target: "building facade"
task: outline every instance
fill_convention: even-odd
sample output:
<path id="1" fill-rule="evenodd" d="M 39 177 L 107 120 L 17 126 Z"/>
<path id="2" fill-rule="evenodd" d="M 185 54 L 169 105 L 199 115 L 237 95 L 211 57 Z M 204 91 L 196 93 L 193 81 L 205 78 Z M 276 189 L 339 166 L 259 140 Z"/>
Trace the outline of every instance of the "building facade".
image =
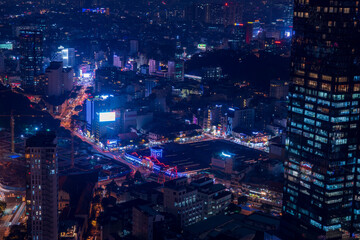
<path id="1" fill-rule="evenodd" d="M 63 63 L 61 62 L 51 62 L 49 67 L 46 69 L 45 73 L 47 86 L 47 90 L 46 92 L 48 96 L 55 96 L 57 97 L 63 94 L 71 91 L 73 87 L 74 86 L 73 81 L 74 72 L 72 68 L 63 68 Z"/>
<path id="2" fill-rule="evenodd" d="M 214 180 L 210 178 L 202 178 L 191 182 L 191 185 L 195 187 L 198 191 L 198 196 L 201 201 L 203 201 L 203 218 L 206 219 L 212 216 L 215 216 L 224 213 L 227 208 L 231 202 L 231 197 L 232 193 L 230 191 L 226 191 L 226 187 L 221 184 L 214 184 Z"/>
<path id="3" fill-rule="evenodd" d="M 359 141 L 357 130 L 359 126 L 360 70 L 359 60 L 360 54 L 360 28 L 358 22 L 359 1 L 330 1 L 295 0 L 294 11 L 294 33 L 292 49 L 290 101 L 289 102 L 287 151 L 288 156 L 285 162 L 283 209 L 284 223 L 288 233 L 295 239 L 340 239 L 344 235 L 351 234 L 359 225 L 360 204 L 359 189 L 360 185 L 357 152 Z"/>
<path id="4" fill-rule="evenodd" d="M 54 133 L 47 132 L 45 133 L 39 133 L 35 136 L 29 138 L 26 142 L 25 156 L 27 169 L 26 188 L 26 214 L 28 218 L 28 222 L 27 226 L 28 230 L 28 240 L 49 240 L 58 239 L 58 171 L 56 151 L 56 137 Z"/>
<path id="5" fill-rule="evenodd" d="M 63 64 L 64 67 L 74 67 L 75 65 L 75 49 L 73 48 L 65 48 L 64 50 L 63 48 L 61 52 Z"/>
<path id="6" fill-rule="evenodd" d="M 269 96 L 276 99 L 281 100 L 285 99 L 288 95 L 288 88 L 289 90 L 288 82 L 279 79 L 275 79 L 270 82 L 270 91 Z"/>
<path id="7" fill-rule="evenodd" d="M 165 183 L 164 190 L 164 210 L 169 213 L 175 216 L 179 224 L 179 227 L 185 227 L 200 221 L 203 219 L 203 202 L 198 197 L 198 193 L 197 189 L 188 185 L 186 177 L 182 177 Z"/>
<path id="8" fill-rule="evenodd" d="M 47 81 L 48 84 L 47 89 L 47 95 L 50 96 L 60 96 L 62 93 L 62 82 L 63 78 L 62 74 L 63 64 L 62 62 L 51 62 L 50 66 L 46 69 L 45 74 Z"/>
<path id="9" fill-rule="evenodd" d="M 220 67 L 203 67 L 202 70 L 202 80 L 207 81 L 219 81 L 223 76 L 222 72 L 222 68 Z"/>
<path id="10" fill-rule="evenodd" d="M 246 130 L 250 131 L 254 128 L 255 122 L 255 109 L 251 108 L 246 108 L 242 109 L 236 108 L 229 108 L 227 114 L 227 133 L 228 135 L 232 135 L 234 130 Z"/>
<path id="11" fill-rule="evenodd" d="M 23 88 L 27 90 L 33 92 L 37 92 L 38 88 L 42 88 L 39 83 L 34 79 L 43 72 L 43 35 L 41 31 L 35 30 L 20 30 L 20 36 L 19 34 L 20 44 L 20 52 L 21 56 L 20 61 L 20 67 L 22 84 Z"/>
<path id="12" fill-rule="evenodd" d="M 218 153 L 213 155 L 211 159 L 211 169 L 220 171 L 227 174 L 231 174 L 233 173 L 233 169 L 234 161 L 236 156 L 235 154 L 222 152 L 223 153 Z"/>

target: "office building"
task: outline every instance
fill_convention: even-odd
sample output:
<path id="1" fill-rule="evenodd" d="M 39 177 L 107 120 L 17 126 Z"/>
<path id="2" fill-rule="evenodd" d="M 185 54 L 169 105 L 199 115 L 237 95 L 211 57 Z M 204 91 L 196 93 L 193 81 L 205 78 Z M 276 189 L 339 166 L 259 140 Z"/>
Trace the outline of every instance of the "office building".
<path id="1" fill-rule="evenodd" d="M 122 57 L 115 54 L 113 56 L 113 66 L 120 68 L 123 68 L 124 66 L 124 61 Z"/>
<path id="2" fill-rule="evenodd" d="M 65 92 L 69 92 L 73 89 L 74 85 L 74 72 L 73 68 L 67 67 L 62 69 L 62 75 L 63 81 L 62 85 L 64 93 Z"/>
<path id="3" fill-rule="evenodd" d="M 235 23 L 233 29 L 233 38 L 231 39 L 229 39 L 229 44 L 231 48 L 236 49 L 242 49 L 246 47 L 247 47 L 247 45 L 251 43 L 253 37 L 253 33 L 254 29 L 253 23 L 249 22 L 247 23 Z"/>
<path id="4" fill-rule="evenodd" d="M 223 11 L 224 16 L 223 23 L 226 26 L 233 25 L 236 23 L 242 22 L 242 17 L 243 7 L 240 3 L 234 2 L 227 2 L 224 4 Z"/>
<path id="5" fill-rule="evenodd" d="M 63 67 L 62 62 L 51 62 L 50 66 L 46 69 L 45 74 L 48 84 L 47 91 L 47 95 L 50 96 L 60 96 L 62 93 L 62 69 Z"/>
<path id="6" fill-rule="evenodd" d="M 175 61 L 168 61 L 168 73 L 167 71 L 168 78 L 173 79 L 174 79 L 175 75 Z"/>
<path id="7" fill-rule="evenodd" d="M 177 60 L 176 62 L 175 60 L 175 65 L 174 80 L 177 81 L 183 81 L 184 79 L 184 61 L 182 60 Z"/>
<path id="8" fill-rule="evenodd" d="M 117 62 L 118 66 L 103 67 L 96 70 L 95 77 L 95 91 L 97 92 L 108 93 L 112 93 L 118 91 L 118 90 L 121 86 L 122 82 L 120 78 L 120 71 L 117 67 L 122 65 L 121 60 L 119 64 L 119 62 Z M 114 57 L 114 62 L 116 59 L 114 55 Z"/>
<path id="9" fill-rule="evenodd" d="M 73 78 L 74 72 L 72 68 L 63 68 L 63 63 L 61 62 L 51 62 L 49 67 L 46 69 L 45 73 L 47 85 L 47 95 L 50 96 L 54 96 L 56 97 L 60 96 L 66 92 L 70 92 L 72 90 L 73 86 Z"/>
<path id="10" fill-rule="evenodd" d="M 34 79 L 36 76 L 40 75 L 43 71 L 43 36 L 41 31 L 35 30 L 30 30 L 24 29 L 19 31 L 20 49 L 21 58 L 20 59 L 20 69 L 21 73 L 22 87 L 26 90 L 32 92 L 37 92 L 40 87 Z"/>
<path id="11" fill-rule="evenodd" d="M 212 155 L 211 164 L 211 168 L 214 170 L 220 171 L 227 174 L 232 174 L 233 172 L 233 166 L 235 158 L 235 154 L 224 152 L 220 153 L 218 153 L 213 156 Z"/>
<path id="12" fill-rule="evenodd" d="M 217 81 L 221 79 L 222 77 L 222 68 L 220 67 L 203 67 L 202 70 L 202 79 L 205 81 Z"/>
<path id="13" fill-rule="evenodd" d="M 195 223 L 201 221 L 203 218 L 203 202 L 198 197 L 198 190 L 195 188 L 188 185 L 186 177 L 182 177 L 171 181 L 165 182 L 164 189 L 164 208 L 165 212 L 169 213 L 176 217 L 178 223 L 181 228 Z"/>
<path id="14" fill-rule="evenodd" d="M 238 108 L 229 108 L 227 114 L 227 135 L 231 135 L 234 130 L 250 131 L 254 128 L 255 120 L 255 109 L 251 108 L 246 108 L 242 109 Z"/>
<path id="15" fill-rule="evenodd" d="M 357 130 L 359 126 L 360 72 L 359 62 L 360 54 L 360 26 L 357 19 L 359 1 L 306 1 L 295 1 L 294 10 L 294 33 L 292 49 L 290 101 L 289 100 L 287 151 L 288 157 L 284 164 L 285 170 L 285 175 L 283 203 L 284 233 L 290 235 L 285 239 L 340 239 L 355 232 L 359 228 L 360 200 L 359 191 L 360 183 L 357 152 L 359 141 Z"/>
<path id="16" fill-rule="evenodd" d="M 123 119 L 129 120 L 128 118 L 120 117 L 120 113 L 118 107 L 122 100 L 119 96 L 109 95 L 97 95 L 97 96 L 87 99 L 85 103 L 86 119 L 87 124 L 86 127 L 88 136 L 92 136 L 98 142 L 100 141 L 105 142 L 109 139 L 116 139 L 121 127 L 124 125 L 120 125 L 121 119 L 123 123 L 129 123 Z M 136 126 L 136 117 L 135 115 L 134 125 Z"/>
<path id="17" fill-rule="evenodd" d="M 234 1 L 232 2 L 221 3 L 217 2 L 195 3 L 186 8 L 185 12 L 185 16 L 188 21 L 199 21 L 210 24 L 220 24 L 225 26 L 232 25 L 237 22 L 241 22 L 243 13 L 242 15 L 243 8 L 240 3 Z"/>
<path id="18" fill-rule="evenodd" d="M 287 96 L 288 94 L 289 86 L 288 82 L 283 80 L 277 79 L 270 81 L 270 97 L 280 100 L 284 100 Z"/>
<path id="19" fill-rule="evenodd" d="M 181 60 L 176 60 L 172 61 L 168 61 L 168 74 L 167 72 L 168 78 L 173 79 L 177 81 L 183 81 L 184 79 L 184 62 Z"/>
<path id="20" fill-rule="evenodd" d="M 57 144 L 55 134 L 52 132 L 43 132 L 27 139 L 26 144 L 25 154 L 27 170 L 26 181 L 26 214 L 28 218 L 27 228 L 28 228 L 29 239 L 49 240 L 58 239 L 58 173 L 56 149 Z"/>
<path id="21" fill-rule="evenodd" d="M 203 124 L 202 123 L 202 127 L 208 131 L 214 131 L 218 134 L 226 128 L 226 119 L 224 116 L 224 107 L 221 105 L 213 105 L 215 106 L 210 106 L 203 112 L 204 116 L 202 120 Z"/>
<path id="22" fill-rule="evenodd" d="M 204 220 L 212 216 L 218 215 L 224 213 L 226 208 L 228 207 L 231 202 L 231 197 L 232 193 L 230 191 L 226 191 L 226 187 L 221 184 L 215 184 L 214 179 L 208 178 L 202 178 L 191 182 L 191 186 L 194 186 L 198 191 L 198 196 L 200 200 L 204 202 L 203 209 L 203 214 Z"/>
<path id="23" fill-rule="evenodd" d="M 152 93 L 152 89 L 157 85 L 157 81 L 159 80 L 156 79 L 146 79 L 144 80 L 145 88 L 145 97 L 147 97 Z"/>
<path id="24" fill-rule="evenodd" d="M 62 56 L 63 66 L 66 67 L 74 67 L 75 65 L 75 49 L 73 48 L 65 48 L 64 50 L 63 48 L 61 52 Z"/>

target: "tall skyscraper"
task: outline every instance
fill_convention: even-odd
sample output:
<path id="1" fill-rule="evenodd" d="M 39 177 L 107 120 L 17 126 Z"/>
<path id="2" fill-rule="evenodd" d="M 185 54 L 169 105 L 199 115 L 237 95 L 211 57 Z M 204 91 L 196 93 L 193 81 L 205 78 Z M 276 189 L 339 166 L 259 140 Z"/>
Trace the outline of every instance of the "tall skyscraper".
<path id="1" fill-rule="evenodd" d="M 26 185 L 26 214 L 28 217 L 28 227 L 29 239 L 49 240 L 58 239 L 58 184 L 56 146 L 56 137 L 54 133 L 50 132 L 43 132 L 27 139 L 26 144 L 25 154 L 27 170 Z"/>
<path id="2" fill-rule="evenodd" d="M 73 48 L 64 48 L 66 49 L 62 49 L 61 54 L 62 52 L 62 56 L 63 66 L 66 67 L 74 67 L 75 65 L 75 49 Z"/>
<path id="3" fill-rule="evenodd" d="M 287 149 L 288 157 L 285 163 L 285 176 L 283 204 L 284 228 L 287 234 L 293 234 L 292 238 L 286 239 L 341 239 L 342 235 L 350 234 L 359 227 L 360 207 L 360 171 L 357 151 L 359 144 L 359 137 L 357 132 L 359 128 L 360 90 L 360 48 L 359 1 L 345 0 L 339 1 L 325 0 L 321 1 L 307 0 L 295 0 L 294 11 L 294 33 L 292 49 L 291 77 L 292 85 L 290 91 Z"/>
<path id="4" fill-rule="evenodd" d="M 23 83 L 22 87 L 29 91 L 36 92 L 42 86 L 38 86 L 38 82 L 34 79 L 42 73 L 43 63 L 43 36 L 41 31 L 35 30 L 20 30 L 20 36 L 19 34 L 20 42 L 20 52 L 21 56 L 20 63 L 21 79 Z"/>

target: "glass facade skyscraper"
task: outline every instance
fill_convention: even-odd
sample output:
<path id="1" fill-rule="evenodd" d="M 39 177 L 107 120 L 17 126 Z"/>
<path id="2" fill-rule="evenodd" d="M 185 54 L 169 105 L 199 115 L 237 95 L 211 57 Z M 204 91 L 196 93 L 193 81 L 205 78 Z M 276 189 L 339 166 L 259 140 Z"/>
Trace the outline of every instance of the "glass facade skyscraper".
<path id="1" fill-rule="evenodd" d="M 35 30 L 21 30 L 19 38 L 20 38 L 20 52 L 21 56 L 20 63 L 21 78 L 23 83 L 22 86 L 25 89 L 32 92 L 38 92 L 40 88 L 43 88 L 37 78 L 42 72 L 43 64 L 43 35 L 41 31 Z"/>
<path id="2" fill-rule="evenodd" d="M 283 217 L 288 233 L 295 239 L 338 239 L 354 232 L 359 227 L 360 211 L 360 159 L 358 155 L 359 144 L 360 84 L 360 48 L 359 1 L 353 0 L 341 0 L 337 1 L 329 0 L 295 0 L 294 5 L 293 37 L 291 71 L 291 87 L 289 97 L 288 131 L 287 146 L 288 157 L 284 164 L 285 178 L 283 204 Z"/>

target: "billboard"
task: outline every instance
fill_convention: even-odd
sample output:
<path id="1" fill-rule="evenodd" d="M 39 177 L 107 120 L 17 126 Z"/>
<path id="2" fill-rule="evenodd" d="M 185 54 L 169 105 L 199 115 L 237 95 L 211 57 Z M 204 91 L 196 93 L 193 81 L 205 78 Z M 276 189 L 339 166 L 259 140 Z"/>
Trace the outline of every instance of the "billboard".
<path id="1" fill-rule="evenodd" d="M 4 43 L 0 43 L 0 49 L 13 50 L 13 44 L 11 42 L 8 42 Z"/>
<path id="2" fill-rule="evenodd" d="M 197 48 L 201 50 L 206 50 L 207 46 L 206 44 L 198 44 Z"/>
<path id="3" fill-rule="evenodd" d="M 100 116 L 99 122 L 111 122 L 115 121 L 115 112 L 103 112 L 99 114 Z"/>
<path id="4" fill-rule="evenodd" d="M 106 142 L 107 147 L 110 148 L 116 148 L 118 144 L 118 140 L 114 139 L 108 139 Z"/>
<path id="5" fill-rule="evenodd" d="M 83 73 L 83 75 L 81 75 L 85 78 L 90 78 L 91 76 L 91 74 L 89 73 Z"/>

